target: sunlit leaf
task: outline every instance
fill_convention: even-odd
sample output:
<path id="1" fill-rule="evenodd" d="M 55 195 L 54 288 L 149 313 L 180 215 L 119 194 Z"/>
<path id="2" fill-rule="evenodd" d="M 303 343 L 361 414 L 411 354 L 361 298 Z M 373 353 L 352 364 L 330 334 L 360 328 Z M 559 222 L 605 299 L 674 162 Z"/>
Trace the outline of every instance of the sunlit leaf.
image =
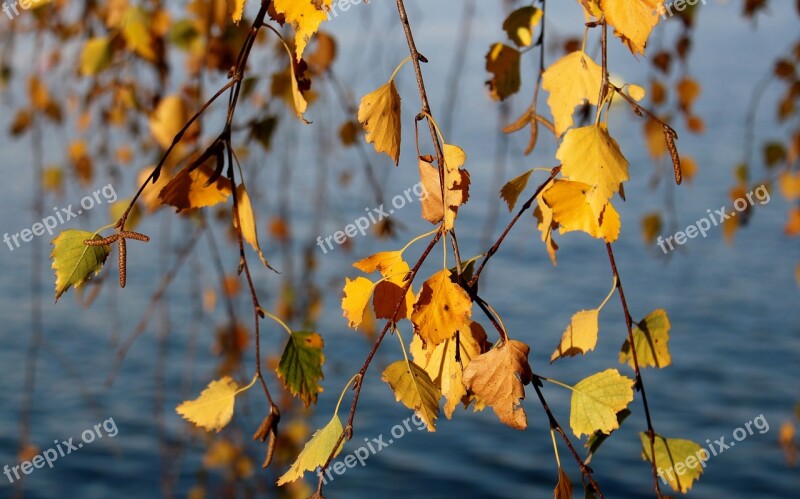
<path id="1" fill-rule="evenodd" d="M 466 397 L 467 390 L 462 381 L 464 368 L 472 359 L 485 352 L 489 345 L 484 329 L 477 322 L 470 322 L 468 327 L 460 329 L 458 339 L 450 338 L 435 346 L 430 344 L 424 345 L 422 340 L 418 335 L 414 335 L 410 348 L 415 363 L 425 369 L 437 387 L 439 387 L 446 400 L 443 411 L 449 420 L 458 404 L 462 402 L 467 405 L 469 401 Z"/>
<path id="2" fill-rule="evenodd" d="M 234 412 L 235 396 L 239 386 L 232 378 L 226 376 L 218 380 L 213 381 L 201 393 L 197 399 L 183 402 L 176 408 L 176 412 L 189 421 L 200 427 L 210 431 L 219 431 L 231 421 Z"/>
<path id="3" fill-rule="evenodd" d="M 551 363 L 560 358 L 584 355 L 595 348 L 597 342 L 599 326 L 598 327 L 599 310 L 594 309 L 592 310 L 583 310 L 575 314 L 563 334 L 559 345 L 551 356 L 550 361 Z"/>
<path id="4" fill-rule="evenodd" d="M 286 473 L 285 473 L 278 479 L 277 484 L 281 486 L 301 478 L 306 471 L 313 471 L 318 467 L 324 465 L 332 453 L 334 457 L 338 455 L 344 446 L 344 438 L 339 446 L 334 453 L 334 449 L 343 431 L 343 427 L 338 415 L 334 415 L 330 422 L 316 432 L 314 434 L 310 441 L 306 443 L 302 451 Z"/>
<path id="5" fill-rule="evenodd" d="M 514 340 L 510 340 L 471 360 L 464 370 L 463 377 L 464 384 L 487 404 L 492 407 L 501 422 L 515 429 L 524 430 L 527 426 L 527 416 L 520 402 L 525 399 L 524 385 L 531 382 L 533 375 L 528 361 L 529 347 L 524 343 Z"/>
<path id="6" fill-rule="evenodd" d="M 704 461 L 711 457 L 709 453 L 698 444 L 690 440 L 666 438 L 656 434 L 654 443 L 655 453 L 655 465 L 659 471 L 660 479 L 665 480 L 676 492 L 685 493 L 691 489 L 694 481 L 700 478 L 705 466 Z M 649 437 L 646 432 L 641 432 L 640 435 L 643 451 L 642 455 L 643 459 L 653 462 Z"/>
<path id="7" fill-rule="evenodd" d="M 580 438 L 584 434 L 590 435 L 596 431 L 607 433 L 618 428 L 617 413 L 626 408 L 633 399 L 633 380 L 622 375 L 615 369 L 608 370 L 589 376 L 574 386 L 571 401 L 570 425 L 575 435 Z"/>
<path id="8" fill-rule="evenodd" d="M 585 102 L 597 106 L 602 80 L 602 68 L 598 65 L 584 52 L 578 51 L 569 54 L 560 59 L 547 68 L 542 77 L 542 88 L 551 94 L 547 101 L 553 115 L 556 134 L 560 136 L 573 125 L 573 115 L 575 107 Z"/>
<path id="9" fill-rule="evenodd" d="M 444 269 L 433 276 L 424 283 L 414 306 L 411 318 L 415 331 L 426 344 L 430 342 L 434 346 L 454 336 L 457 330 L 468 327 L 471 311 L 471 301 L 468 294 L 463 288 L 452 281 L 450 270 Z"/>
<path id="10" fill-rule="evenodd" d="M 414 363 L 402 360 L 393 363 L 384 370 L 382 380 L 389 384 L 396 396 L 396 400 L 401 402 L 408 408 L 414 410 L 418 417 L 424 421 L 429 431 L 435 432 L 435 421 L 439 413 L 439 400 L 443 394 L 435 385 L 426 371 Z"/>
<path id="11" fill-rule="evenodd" d="M 665 309 L 657 309 L 646 316 L 633 331 L 634 345 L 636 350 L 639 367 L 655 367 L 664 368 L 672 364 L 672 360 L 668 347 L 669 335 L 671 325 Z M 620 363 L 627 363 L 634 369 L 633 357 L 630 344 L 627 339 L 623 345 L 619 357 Z"/>
<path id="12" fill-rule="evenodd" d="M 52 240 L 53 248 L 51 253 L 52 267 L 56 274 L 55 290 L 55 297 L 56 301 L 69 287 L 79 287 L 95 275 L 99 273 L 110 251 L 110 246 L 88 246 L 84 244 L 85 240 L 95 239 L 95 240 L 103 238 L 90 232 L 69 229 L 64 231 Z"/>
<path id="13" fill-rule="evenodd" d="M 399 161 L 401 138 L 401 122 L 400 118 L 401 100 L 393 79 L 373 92 L 363 97 L 358 110 L 358 120 L 363 125 L 366 132 L 366 141 L 373 144 L 377 153 L 385 153 L 398 165 Z"/>

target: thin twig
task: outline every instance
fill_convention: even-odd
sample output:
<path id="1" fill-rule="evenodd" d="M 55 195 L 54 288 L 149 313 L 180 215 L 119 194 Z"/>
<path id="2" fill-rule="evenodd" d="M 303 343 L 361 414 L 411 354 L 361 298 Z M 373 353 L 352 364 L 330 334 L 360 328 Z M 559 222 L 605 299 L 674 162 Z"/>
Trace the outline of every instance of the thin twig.
<path id="1" fill-rule="evenodd" d="M 628 341 L 630 345 L 634 368 L 637 387 L 641 393 L 642 397 L 642 402 L 645 414 L 647 426 L 647 431 L 650 444 L 650 450 L 654 488 L 658 498 L 662 497 L 659 483 L 655 451 L 655 431 L 652 422 L 647 399 L 646 392 L 639 365 L 638 358 L 633 335 L 633 321 L 624 292 L 622 282 L 615 259 L 612 247 L 610 243 L 606 243 L 606 246 L 612 271 L 617 283 L 617 289 L 623 309 L 626 324 Z"/>

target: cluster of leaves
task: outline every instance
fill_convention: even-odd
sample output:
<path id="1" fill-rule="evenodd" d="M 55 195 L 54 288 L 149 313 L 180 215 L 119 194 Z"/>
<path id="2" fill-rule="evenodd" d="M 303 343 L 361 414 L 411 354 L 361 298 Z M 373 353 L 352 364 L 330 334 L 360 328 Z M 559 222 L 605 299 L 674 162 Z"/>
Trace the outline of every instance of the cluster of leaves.
<path id="1" fill-rule="evenodd" d="M 460 406 L 478 411 L 490 407 L 503 424 L 524 431 L 529 423 L 523 403 L 527 387 L 535 391 L 550 419 L 551 432 L 559 432 L 580 466 L 588 497 L 603 495 L 587 464 L 604 440 L 627 419 L 636 389 L 641 391 L 648 427 L 641 434 L 643 458 L 651 463 L 654 475 L 697 453 L 699 445 L 684 439 L 662 437 L 652 428 L 640 369 L 666 367 L 672 363 L 668 345 L 671 325 L 665 310 L 657 309 L 635 323 L 630 315 L 611 246 L 619 237 L 622 221 L 612 202 L 624 201 L 630 166 L 606 119 L 616 98 L 643 118 L 647 147 L 662 169 L 669 156 L 677 183 L 692 178 L 698 167 L 689 157 L 678 155 L 672 123 L 681 115 L 688 130 L 701 134 L 705 125 L 693 109 L 702 88 L 685 71 L 695 10 L 689 8 L 679 16 L 684 30 L 672 50 L 662 49 L 649 58 L 655 72 L 648 87 L 610 80 L 607 56 L 609 26 L 635 57 L 644 55 L 663 0 L 578 0 L 584 11 L 585 38 L 565 45 L 566 53 L 550 64 L 545 64 L 546 1 L 538 0 L 511 13 L 501 25 L 509 42 L 492 44 L 486 56 L 489 97 L 500 102 L 523 89 L 522 59 L 539 47 L 540 69 L 531 104 L 504 132 L 530 131 L 529 155 L 536 148 L 540 126 L 552 133 L 559 145 L 551 168 L 529 170 L 510 180 L 499 193 L 513 212 L 537 170 L 550 174 L 521 207 L 503 235 L 489 251 L 469 261 L 462 262 L 455 233 L 458 215 L 471 196 L 466 150 L 444 140 L 425 98 L 415 122 L 428 121 L 434 154 L 420 154 L 414 159 L 426 194 L 421 202 L 421 217 L 436 227 L 398 250 L 375 253 L 352 264 L 362 275 L 345 279 L 341 307 L 349 328 L 363 329 L 379 318 L 386 322 L 362 368 L 343 389 L 330 422 L 313 434 L 298 455 L 293 446 L 303 441 L 303 431 L 285 444 L 294 462 L 276 483 L 284 486 L 331 462 L 351 437 L 362 381 L 376 351 L 388 333 L 397 336 L 403 356 L 383 370 L 382 378 L 398 402 L 415 413 L 434 432 L 442 410 L 449 420 Z M 241 388 L 232 374 L 249 340 L 235 320 L 220 333 L 223 354 L 235 357 L 196 399 L 180 403 L 176 412 L 201 429 L 219 432 L 233 420 L 236 397 L 260 382 L 270 407 L 253 438 L 267 444 L 266 468 L 280 445 L 278 426 L 282 416 L 261 372 L 259 318 L 271 317 L 289 336 L 273 368 L 287 395 L 282 405 L 291 406 L 293 397 L 306 408 L 318 401 L 325 360 L 323 337 L 316 331 L 290 328 L 283 319 L 291 307 L 279 305 L 275 315 L 261 307 L 250 273 L 243 243 L 248 244 L 266 268 L 271 268 L 259 242 L 257 217 L 237 158 L 246 151 L 232 146 L 233 129 L 243 130 L 267 152 L 279 118 L 266 107 L 256 109 L 242 125 L 232 126 L 238 98 L 282 102 L 301 124 L 309 124 L 304 115 L 317 96 L 310 83 L 332 77 L 335 41 L 320 29 L 334 0 L 264 0 L 250 30 L 241 25 L 245 1 L 192 0 L 183 19 L 173 19 L 166 10 L 116 0 L 90 9 L 91 18 L 104 28 L 81 42 L 78 73 L 93 82 L 83 99 L 77 128 L 84 131 L 101 116 L 101 146 L 94 153 L 85 139 L 70 142 L 67 156 L 75 176 L 86 184 L 93 178 L 94 163 L 105 160 L 121 165 L 142 161 L 150 164 L 138 173 L 139 193 L 112 209 L 113 224 L 94 231 L 66 230 L 54 239 L 52 256 L 57 299 L 70 288 L 80 288 L 101 271 L 114 243 L 118 245 L 120 284 L 125 285 L 125 239 L 148 240 L 133 231 L 139 216 L 169 206 L 203 231 L 206 221 L 203 210 L 214 209 L 240 244 L 240 265 L 252 292 L 255 321 L 256 372 L 249 384 Z M 528 359 L 531 346 L 510 337 L 499 315 L 477 292 L 482 270 L 518 219 L 527 210 L 533 210 L 543 243 L 554 265 L 557 260 L 556 233 L 582 232 L 602 242 L 609 254 L 614 280 L 611 291 L 597 308 L 575 312 L 550 358 L 551 363 L 591 352 L 599 341 L 599 315 L 616 291 L 620 294 L 628 333 L 620 348 L 619 363 L 633 369 L 634 379 L 611 367 L 569 385 L 534 372 Z M 402 139 L 401 98 L 394 76 L 409 61 L 421 83 L 420 62 L 425 62 L 408 36 L 410 57 L 400 64 L 387 82 L 350 107 L 339 133 L 344 146 L 371 146 L 399 166 Z M 11 130 L 15 136 L 34 130 L 38 113 L 54 124 L 62 122 L 64 111 L 43 80 L 33 75 L 28 82 L 29 105 L 16 113 Z M 781 190 L 790 202 L 800 202 L 800 178 L 796 170 L 800 153 L 800 131 L 795 129 L 787 146 L 771 142 L 764 148 L 766 164 L 778 171 Z M 246 75 L 248 55 L 265 26 L 273 33 L 278 64 L 264 96 L 255 91 L 260 79 Z M 587 458 L 581 459 L 544 401 L 543 380 L 571 390 L 569 426 L 577 439 L 586 438 Z M 784 122 L 796 117 L 799 51 L 797 47 L 776 65 L 775 77 L 787 86 L 779 116 Z M 162 96 L 168 73 L 168 45 L 179 48 L 196 83 Z M 231 95 L 225 129 L 204 145 L 203 113 L 226 91 Z M 441 241 L 446 254 L 441 268 L 415 288 L 414 281 L 434 246 Z M 151 69 L 159 85 L 148 89 L 118 70 L 132 62 Z M 208 449 L 208 462 L 240 462 L 241 448 L 219 443 Z M 200 79 L 206 72 L 230 78 L 213 98 L 204 103 Z M 572 486 L 553 437 L 558 473 L 555 497 L 572 497 Z M 703 470 L 699 467 L 680 477 L 666 473 L 670 487 L 686 493 Z M 45 184 L 52 192 L 63 189 L 63 172 L 56 166 L 43 171 Z M 124 140 L 114 151 L 111 129 L 123 130 L 141 142 L 141 153 Z M 429 237 L 430 242 L 415 265 L 403 256 L 414 243 Z M 642 222 L 647 239 L 661 231 L 661 218 L 651 214 Z M 344 424 L 338 412 L 348 388 L 355 389 L 349 417 Z M 791 236 L 800 233 L 800 207 L 794 207 L 786 230 Z M 49 9 L 66 9 L 60 1 L 33 11 L 41 24 Z M 600 59 L 586 46 L 595 32 L 600 32 Z M 275 239 L 288 237 L 279 219 L 269 227 Z M 482 313 L 498 334 L 493 342 L 478 319 Z M 61 34 L 67 40 L 86 19 L 62 27 Z M 539 90 L 547 92 L 547 111 L 539 112 Z M 447 241 L 452 243 L 455 268 L 447 265 Z M 239 282 L 237 277 L 224 281 L 230 295 Z M 400 17 L 410 35 L 409 21 L 400 0 Z M 413 333 L 407 343 L 400 332 L 404 325 Z M 672 75 L 673 59 L 681 62 L 679 75 Z M 747 179 L 747 168 L 739 168 L 739 179 Z M 156 164 L 149 156 L 154 151 L 162 156 Z M 113 228 L 118 230 L 106 238 L 100 233 Z M 653 106 L 643 107 L 648 94 Z"/>

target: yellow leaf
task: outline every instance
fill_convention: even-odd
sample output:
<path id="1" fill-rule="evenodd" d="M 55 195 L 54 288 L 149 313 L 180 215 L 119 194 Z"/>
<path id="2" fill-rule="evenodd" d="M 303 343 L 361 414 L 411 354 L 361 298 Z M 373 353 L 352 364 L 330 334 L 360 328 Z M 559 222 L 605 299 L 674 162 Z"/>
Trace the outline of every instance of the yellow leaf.
<path id="1" fill-rule="evenodd" d="M 377 153 L 385 153 L 398 165 L 399 161 L 401 138 L 401 100 L 393 79 L 373 92 L 363 97 L 358 110 L 358 119 L 366 131 L 366 141 L 373 144 Z"/>
<path id="2" fill-rule="evenodd" d="M 304 116 L 308 106 L 308 102 L 303 92 L 300 87 L 300 82 L 298 78 L 298 60 L 287 45 L 282 43 L 289 58 L 288 75 L 284 73 L 276 73 L 273 77 L 272 90 L 273 94 L 282 94 L 281 90 L 285 88 L 285 79 L 289 80 L 291 92 L 291 102 L 298 118 L 305 124 L 311 124 Z"/>
<path id="3" fill-rule="evenodd" d="M 205 185 L 214 173 L 207 165 L 202 165 L 190 173 L 187 168 L 182 170 L 160 191 L 159 199 L 163 204 L 175 207 L 178 212 L 185 210 L 212 206 L 227 200 L 231 193 L 230 181 L 222 176 L 209 186 Z"/>
<path id="4" fill-rule="evenodd" d="M 413 307 L 411 318 L 415 331 L 427 346 L 429 343 L 434 346 L 439 344 L 455 335 L 456 331 L 468 327 L 469 320 L 471 315 L 471 301 L 466 291 L 452 281 L 451 273 L 447 268 L 433 275 L 423 285 L 417 300 Z"/>
<path id="5" fill-rule="evenodd" d="M 638 85 L 628 85 L 627 87 L 628 95 L 636 101 L 640 101 L 644 99 L 646 95 L 646 90 L 642 87 Z"/>
<path id="6" fill-rule="evenodd" d="M 626 408 L 633 399 L 633 380 L 622 375 L 615 369 L 609 369 L 600 373 L 590 376 L 576 384 L 572 389 L 570 425 L 575 435 L 579 438 L 584 434 L 590 435 L 596 431 L 609 433 L 619 427 L 617 413 Z"/>
<path id="7" fill-rule="evenodd" d="M 657 238 L 661 233 L 663 226 L 660 213 L 652 213 L 643 217 L 641 224 L 643 238 L 648 245 L 651 245 L 655 243 Z"/>
<path id="8" fill-rule="evenodd" d="M 152 22 L 141 7 L 131 7 L 126 12 L 122 21 L 122 33 L 128 49 L 132 51 L 148 61 L 154 62 L 157 58 L 153 48 L 153 37 L 148 27 Z"/>
<path id="9" fill-rule="evenodd" d="M 435 420 L 438 416 L 439 410 L 439 400 L 442 395 L 440 390 L 434 384 L 427 372 L 414 363 L 403 360 L 392 363 L 383 371 L 382 380 L 389 384 L 396 396 L 396 400 L 401 402 L 408 408 L 414 410 L 418 417 L 426 423 L 429 432 L 435 432 Z"/>
<path id="10" fill-rule="evenodd" d="M 787 171 L 783 171 L 779 179 L 779 183 L 780 191 L 787 201 L 794 201 L 800 198 L 800 171 L 794 173 Z"/>
<path id="11" fill-rule="evenodd" d="M 64 181 L 64 171 L 59 167 L 53 166 L 45 168 L 42 174 L 42 186 L 46 191 L 59 192 L 63 189 Z"/>
<path id="12" fill-rule="evenodd" d="M 161 192 L 171 179 L 162 172 L 157 181 L 153 184 L 149 184 L 147 188 L 142 192 L 141 199 L 142 203 L 147 210 L 147 211 L 152 212 L 163 206 L 159 198 Z M 136 178 L 138 185 L 143 184 L 149 178 L 155 167 L 146 167 L 140 171 Z"/>
<path id="13" fill-rule="evenodd" d="M 639 368 L 650 367 L 664 368 L 672 364 L 668 344 L 671 324 L 666 312 L 662 309 L 657 309 L 644 318 L 633 331 L 634 344 L 636 351 Z M 634 363 L 629 341 L 625 340 L 619 356 L 620 363 L 627 363 L 634 369 Z"/>
<path id="14" fill-rule="evenodd" d="M 402 253 L 399 251 L 393 251 L 389 252 L 380 252 L 354 263 L 353 266 L 365 273 L 371 273 L 379 270 L 384 277 L 391 276 L 401 271 L 401 269 L 408 267 L 402 259 Z"/>
<path id="15" fill-rule="evenodd" d="M 560 358 L 576 356 L 580 354 L 584 355 L 595 348 L 597 341 L 599 328 L 598 324 L 599 314 L 599 310 L 595 309 L 591 310 L 582 310 L 574 315 L 562 336 L 561 342 L 551 356 L 550 361 L 551 363 Z"/>
<path id="16" fill-rule="evenodd" d="M 79 287 L 86 282 L 94 275 L 99 273 L 110 251 L 110 246 L 88 246 L 84 244 L 84 240 L 103 238 L 90 232 L 69 229 L 61 233 L 52 241 L 53 249 L 50 256 L 52 260 L 52 268 L 55 272 L 56 277 L 55 288 L 55 301 L 70 287 Z"/>
<path id="17" fill-rule="evenodd" d="M 446 400 L 444 407 L 444 412 L 447 418 L 451 419 L 453 412 L 460 402 L 468 405 L 467 390 L 462 381 L 463 377 L 463 366 L 467 365 L 474 358 L 483 353 L 488 347 L 487 336 L 480 324 L 470 321 L 469 326 L 459 330 L 459 338 L 449 338 L 435 347 L 428 343 L 427 349 L 419 335 L 414 335 L 410 347 L 415 363 L 424 368 L 436 386 L 440 388 Z"/>
<path id="18" fill-rule="evenodd" d="M 705 466 L 704 462 L 710 458 L 710 454 L 698 444 L 690 440 L 666 438 L 656 434 L 653 446 L 655 450 L 655 465 L 659 472 L 659 476 L 664 480 L 677 492 L 686 493 L 691 489 L 694 481 L 698 479 L 703 472 Z M 641 432 L 640 435 L 643 451 L 642 455 L 643 459 L 653 462 L 649 437 L 646 432 Z"/>
<path id="19" fill-rule="evenodd" d="M 218 380 L 213 381 L 201 393 L 197 399 L 183 402 L 176 408 L 176 412 L 187 420 L 208 431 L 214 430 L 218 432 L 230 422 L 234 413 L 235 397 L 239 386 L 229 375 Z"/>
<path id="20" fill-rule="evenodd" d="M 234 23 L 238 25 L 242 18 L 246 2 L 246 0 L 227 0 L 229 12 L 231 16 Z"/>
<path id="21" fill-rule="evenodd" d="M 576 0 L 582 5 L 587 21 L 592 18 L 598 19 L 602 16 L 602 12 L 598 4 L 598 0 Z"/>
<path id="22" fill-rule="evenodd" d="M 614 25 L 616 35 L 628 46 L 632 53 L 644 55 L 646 43 L 652 30 L 658 23 L 664 10 L 663 5 L 665 0 L 599 0 L 599 4 L 609 24 Z"/>
<path id="23" fill-rule="evenodd" d="M 668 150 L 663 127 L 659 122 L 652 118 L 650 118 L 643 124 L 643 130 L 645 137 L 648 150 L 653 159 L 657 160 L 667 154 Z"/>
<path id="24" fill-rule="evenodd" d="M 608 242 L 614 242 L 618 237 L 620 229 L 620 219 L 618 214 L 611 203 L 607 203 L 597 217 L 588 202 L 587 195 L 591 187 L 584 183 L 561 180 L 556 180 L 542 195 L 544 202 L 552 211 L 552 220 L 560 225 L 560 234 L 572 231 L 582 231 L 596 238 L 603 239 Z"/>
<path id="25" fill-rule="evenodd" d="M 267 268 L 271 268 L 261 249 L 258 241 L 257 226 L 251 202 L 244 184 L 240 184 L 236 189 L 238 217 L 241 224 L 242 236 L 245 241 L 255 250 L 261 261 Z"/>
<path id="26" fill-rule="evenodd" d="M 558 250 L 558 246 L 552 238 L 552 232 L 554 228 L 558 228 L 558 223 L 554 221 L 553 214 L 553 210 L 546 204 L 542 195 L 538 196 L 538 205 L 533 215 L 539 220 L 537 227 L 541 233 L 541 238 L 545 245 L 549 256 L 554 266 L 557 265 L 556 255 Z"/>
<path id="27" fill-rule="evenodd" d="M 503 186 L 500 192 L 501 197 L 506 201 L 509 211 L 512 211 L 521 193 L 526 187 L 531 174 L 534 172 L 530 170 L 511 180 Z"/>
<path id="28" fill-rule="evenodd" d="M 36 76 L 32 75 L 28 81 L 28 91 L 31 103 L 34 108 L 41 111 L 46 110 L 50 102 L 50 96 L 46 84 Z"/>
<path id="29" fill-rule="evenodd" d="M 520 65 L 520 61 L 521 55 L 519 51 L 501 43 L 496 43 L 490 49 L 486 56 L 486 70 L 492 74 L 493 78 L 487 82 L 490 92 L 492 98 L 497 101 L 501 101 L 518 92 L 521 84 Z"/>
<path id="30" fill-rule="evenodd" d="M 87 41 L 82 49 L 79 66 L 81 75 L 86 76 L 94 76 L 110 66 L 112 61 L 112 54 L 110 40 L 105 37 L 95 37 Z"/>
<path id="31" fill-rule="evenodd" d="M 158 144 L 165 149 L 169 148 L 175 137 L 183 127 L 186 121 L 186 112 L 183 100 L 179 95 L 171 95 L 161 100 L 152 116 L 150 118 L 150 127 L 151 133 Z"/>
<path id="32" fill-rule="evenodd" d="M 680 158 L 681 160 L 681 170 L 684 181 L 692 181 L 696 175 L 699 168 L 697 164 L 693 158 L 687 155 L 682 154 Z"/>
<path id="33" fill-rule="evenodd" d="M 338 448 L 334 451 L 336 444 L 343 432 L 343 427 L 338 415 L 335 415 L 328 424 L 314 433 L 313 437 L 307 442 L 296 460 L 285 474 L 278 479 L 277 485 L 280 486 L 294 481 L 302 477 L 305 471 L 313 471 L 318 467 L 323 466 L 332 452 L 334 457 L 339 454 L 344 446 L 344 438 Z"/>
<path id="34" fill-rule="evenodd" d="M 109 206 L 108 212 L 110 220 L 115 221 L 120 219 L 127 209 L 133 198 L 126 198 L 124 199 L 120 199 Z M 140 205 L 137 203 L 133 205 L 128 215 L 125 226 L 127 231 L 134 231 L 141 219 L 142 215 Z"/>
<path id="35" fill-rule="evenodd" d="M 364 272 L 369 273 L 379 270 L 385 279 L 378 283 L 374 292 L 373 301 L 376 318 L 392 320 L 395 309 L 402 296 L 402 290 L 406 283 L 405 278 L 410 269 L 407 263 L 402 260 L 401 251 L 381 252 L 355 263 L 353 266 Z M 410 316 L 415 299 L 412 290 L 409 288 L 398 312 L 397 319 L 406 318 Z"/>
<path id="36" fill-rule="evenodd" d="M 574 125 L 573 116 L 575 107 L 585 102 L 597 106 L 602 80 L 602 68 L 598 65 L 586 54 L 582 51 L 577 51 L 563 57 L 553 64 L 543 73 L 542 88 L 550 93 L 547 101 L 553 115 L 556 133 L 559 137 L 568 129 Z"/>
<path id="37" fill-rule="evenodd" d="M 295 41 L 297 57 L 298 59 L 302 58 L 305 48 L 319 28 L 320 24 L 328 19 L 328 12 L 332 4 L 332 0 L 274 0 L 273 3 L 276 11 L 285 16 L 286 22 L 290 23 L 295 32 Z"/>
<path id="38" fill-rule="evenodd" d="M 525 399 L 524 385 L 530 383 L 533 375 L 528 361 L 529 347 L 524 343 L 514 340 L 510 340 L 471 360 L 463 372 L 463 382 L 467 387 L 487 404 L 491 406 L 501 422 L 515 429 L 524 430 L 527 426 L 527 416 L 520 402 Z"/>
<path id="39" fill-rule="evenodd" d="M 586 183 L 592 188 L 587 192 L 587 198 L 596 216 L 599 217 L 610 198 L 619 190 L 621 183 L 629 180 L 628 169 L 628 164 L 617 143 L 602 126 L 588 126 L 569 130 L 565 136 L 557 152 L 557 157 L 562 163 L 562 175 L 570 180 Z"/>
<path id="40" fill-rule="evenodd" d="M 461 148 L 448 144 L 444 144 L 443 148 L 445 167 L 444 175 L 446 188 L 445 193 L 445 202 L 442 201 L 441 186 L 438 169 L 428 162 L 421 158 L 419 162 L 420 177 L 425 195 L 421 200 L 423 218 L 434 224 L 440 223 L 444 219 L 445 228 L 449 230 L 453 229 L 459 207 L 467 202 L 469 198 L 469 189 L 471 181 L 469 173 L 459 168 L 466 162 L 466 155 Z"/>
<path id="41" fill-rule="evenodd" d="M 506 32 L 509 38 L 519 47 L 527 47 L 533 44 L 533 30 L 540 22 L 543 16 L 543 11 L 531 6 L 527 6 L 516 10 L 507 17 L 503 24 L 503 28 Z"/>
<path id="42" fill-rule="evenodd" d="M 343 314 L 348 320 L 348 327 L 357 329 L 363 320 L 364 312 L 368 304 L 375 286 L 373 282 L 363 277 L 358 277 L 354 280 L 346 279 L 346 283 L 344 287 L 344 296 L 342 300 L 342 306 Z"/>
<path id="43" fill-rule="evenodd" d="M 676 85 L 676 89 L 680 106 L 682 110 L 689 111 L 693 106 L 693 105 L 702 92 L 702 88 L 698 82 L 692 78 L 686 77 L 678 82 Z"/>

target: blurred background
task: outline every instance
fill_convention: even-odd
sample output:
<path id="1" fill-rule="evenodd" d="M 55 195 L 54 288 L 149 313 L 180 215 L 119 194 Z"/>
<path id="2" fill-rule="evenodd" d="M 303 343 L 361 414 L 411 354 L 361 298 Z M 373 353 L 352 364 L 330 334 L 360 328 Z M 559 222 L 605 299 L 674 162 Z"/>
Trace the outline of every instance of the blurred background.
<path id="1" fill-rule="evenodd" d="M 324 391 L 309 411 L 284 394 L 277 398 L 284 413 L 275 464 L 262 471 L 264 445 L 250 439 L 264 415 L 264 395 L 255 389 L 238 398 L 234 423 L 220 433 L 206 434 L 188 426 L 173 409 L 224 373 L 244 383 L 252 377 L 254 358 L 249 291 L 236 277 L 238 255 L 225 207 L 183 216 L 141 201 L 139 230 L 152 236 L 150 244 L 129 243 L 127 289 L 119 289 L 113 260 L 92 283 L 54 303 L 47 234 L 17 248 L 0 247 L 2 325 L 0 329 L 0 466 L 13 465 L 112 417 L 118 430 L 12 485 L 0 476 L 0 497 L 221 497 L 306 496 L 312 489 L 300 483 L 279 492 L 273 486 L 314 430 L 328 422 L 341 390 L 366 358 L 378 320 L 354 333 L 340 311 L 343 278 L 358 275 L 351 263 L 378 251 L 394 250 L 431 228 L 412 202 L 370 233 L 324 254 L 315 243 L 418 183 L 412 122 L 420 103 L 410 65 L 395 80 L 403 100 L 404 141 L 399 167 L 346 133 L 360 97 L 383 84 L 408 51 L 393 1 L 354 5 L 321 27 L 338 46 L 331 67 L 310 67 L 313 97 L 303 126 L 286 103 L 286 54 L 266 32 L 254 50 L 234 138 L 259 223 L 263 250 L 280 275 L 251 264 L 262 304 L 294 327 L 317 330 L 325 339 Z M 715 441 L 762 414 L 770 426 L 713 458 L 689 497 L 793 497 L 800 483 L 790 443 L 800 389 L 800 306 L 797 201 L 781 193 L 780 178 L 798 167 L 798 10 L 794 2 L 710 1 L 658 25 L 644 57 L 636 58 L 614 37 L 608 56 L 613 78 L 647 88 L 646 105 L 675 125 L 680 151 L 697 169 L 681 187 L 674 187 L 668 154 L 657 149 L 645 121 L 620 104 L 613 107 L 609 126 L 631 164 L 626 203 L 617 203 L 623 230 L 614 246 L 633 317 L 638 320 L 659 307 L 670 314 L 672 367 L 643 372 L 655 430 L 668 437 Z M 112 43 L 115 57 L 97 75 L 80 74 L 81 49 L 88 37 L 102 35 L 118 2 L 55 2 L 11 19 L 0 17 L 1 131 L 0 234 L 13 234 L 111 184 L 120 203 L 137 192 L 142 170 L 155 164 L 163 150 L 151 137 L 147 119 L 165 95 L 181 95 L 189 116 L 222 85 L 248 27 L 215 26 L 220 1 L 139 2 L 155 39 L 153 58 Z M 430 62 L 423 67 L 432 108 L 447 141 L 465 148 L 472 180 L 471 199 L 459 213 L 459 241 L 464 259 L 485 252 L 512 217 L 497 193 L 504 183 L 532 167 L 556 167 L 554 140 L 544 130 L 534 153 L 525 157 L 528 132 L 506 135 L 500 130 L 529 107 L 539 63 L 536 50 L 524 55 L 522 91 L 501 104 L 491 100 L 486 88 L 485 54 L 492 43 L 504 41 L 503 18 L 522 2 L 452 0 L 406 1 L 419 49 Z M 547 420 L 534 393 L 527 393 L 528 432 L 520 433 L 500 424 L 492 411 L 457 410 L 453 420 L 441 419 L 435 433 L 413 430 L 325 486 L 325 497 L 549 497 L 558 479 Z M 627 332 L 616 297 L 602 310 L 598 348 L 585 357 L 549 364 L 549 358 L 573 312 L 598 305 L 614 283 L 603 244 L 580 233 L 559 236 L 558 267 L 552 266 L 533 217 L 526 213 L 489 266 L 480 292 L 493 304 L 513 337 L 530 344 L 533 371 L 571 384 L 611 366 L 632 377 L 634 373 L 616 359 Z M 637 433 L 647 428 L 638 397 L 630 417 L 590 463 L 606 497 L 651 497 L 652 479 Z M 384 436 L 410 415 L 380 378 L 380 371 L 403 354 L 393 340 L 380 348 L 365 382 L 349 453 L 366 439 Z M 739 226 L 719 227 L 665 257 L 653 238 L 673 234 L 732 201 L 737 191 L 769 184 L 771 201 L 747 211 Z M 551 63 L 583 37 L 583 14 L 577 1 L 549 1 L 545 61 Z M 282 392 L 274 370 L 285 340 L 279 327 L 264 321 L 262 334 L 271 391 Z M 110 199 L 99 197 L 93 207 L 59 227 L 94 230 L 114 221 Z M 220 133 L 225 104 L 210 109 L 189 147 L 198 147 Z M 543 390 L 558 420 L 567 427 L 570 393 L 549 383 Z M 581 474 L 563 449 L 562 461 L 579 491 Z M 688 99 L 680 88 L 690 80 L 700 87 L 699 97 Z M 586 51 L 599 55 L 596 33 L 591 33 Z M 416 261 L 423 243 L 409 249 L 407 259 Z M 251 0 L 244 11 L 251 20 L 259 5 Z M 421 135 L 423 154 L 432 152 L 426 135 Z M 538 185 L 547 175 L 537 172 L 530 183 Z M 435 273 L 435 264 L 423 267 L 423 277 Z"/>

